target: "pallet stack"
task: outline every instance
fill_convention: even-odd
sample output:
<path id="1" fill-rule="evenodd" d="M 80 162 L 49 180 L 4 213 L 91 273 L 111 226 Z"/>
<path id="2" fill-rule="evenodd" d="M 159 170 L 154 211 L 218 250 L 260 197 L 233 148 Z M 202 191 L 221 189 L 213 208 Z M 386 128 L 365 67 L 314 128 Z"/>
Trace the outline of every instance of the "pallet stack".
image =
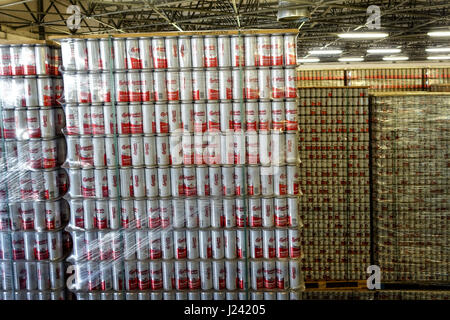
<path id="1" fill-rule="evenodd" d="M 265 33 L 240 35 L 236 32 L 228 33 L 146 35 L 97 39 L 66 39 L 61 42 L 64 55 L 68 149 L 67 165 L 71 183 L 70 193 L 71 221 L 69 228 L 74 240 L 74 250 L 70 259 L 76 270 L 76 281 L 72 289 L 78 299 L 176 300 L 267 299 L 296 299 L 301 288 L 298 205 L 298 187 L 297 112 L 295 70 L 295 35 L 277 32 L 271 35 Z"/>
<path id="2" fill-rule="evenodd" d="M 368 95 L 367 88 L 353 88 L 336 87 L 332 88 L 300 88 L 299 123 L 300 136 L 299 147 L 301 160 L 300 177 L 302 193 L 301 216 L 305 226 L 302 232 L 302 245 L 305 251 L 302 261 L 306 280 L 357 280 L 366 278 L 366 268 L 370 263 L 370 219 L 369 196 L 369 138 L 368 115 Z"/>
<path id="3" fill-rule="evenodd" d="M 437 93 L 406 93 L 378 94 L 374 96 L 372 105 L 373 123 L 372 137 L 373 141 L 372 147 L 373 153 L 372 165 L 373 169 L 373 193 L 375 261 L 381 268 L 384 281 L 411 283 L 422 281 L 430 283 L 448 282 L 450 273 L 450 252 L 448 248 L 449 235 L 448 214 L 449 181 L 448 160 L 449 122 L 450 94 Z"/>
<path id="4" fill-rule="evenodd" d="M 1 134 L 0 149 L 0 300 L 59 300 L 65 298 L 64 259 L 70 240 L 63 230 L 68 221 L 68 209 L 66 201 L 61 198 L 67 190 L 68 182 L 66 174 L 60 167 L 65 158 L 65 142 L 62 136 L 62 128 L 64 124 L 64 114 L 59 103 L 62 87 L 59 73 L 60 49 L 43 41 L 36 44 L 0 44 L 0 118 Z"/>

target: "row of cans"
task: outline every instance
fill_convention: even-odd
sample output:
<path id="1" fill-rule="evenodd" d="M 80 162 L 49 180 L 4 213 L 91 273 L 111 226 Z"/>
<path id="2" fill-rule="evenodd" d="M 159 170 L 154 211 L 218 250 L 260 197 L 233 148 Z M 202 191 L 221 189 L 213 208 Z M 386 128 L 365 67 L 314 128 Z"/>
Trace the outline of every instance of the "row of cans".
<path id="1" fill-rule="evenodd" d="M 0 300 L 9 300 L 28 301 L 32 301 L 39 300 L 43 301 L 50 300 L 66 300 L 66 294 L 65 290 L 59 290 L 51 291 L 47 290 L 43 291 L 29 291 L 23 290 L 21 291 L 0 291 Z"/>
<path id="2" fill-rule="evenodd" d="M 307 88 L 300 88 L 299 91 L 301 97 L 306 98 L 310 98 L 314 99 L 321 98 L 329 98 L 334 97 L 339 98 L 364 97 L 368 97 L 367 89 L 363 88 L 350 88 L 352 87 L 344 88 L 317 88 L 309 87 Z"/>
<path id="3" fill-rule="evenodd" d="M 7 175 L 0 184 L 0 200 L 8 200 L 11 202 L 18 202 L 26 200 L 33 200 L 37 201 L 42 200 L 53 200 L 63 196 L 69 188 L 69 179 L 65 170 L 60 168 L 50 169 L 32 171 L 20 171 Z"/>
<path id="4" fill-rule="evenodd" d="M 151 71 L 117 71 L 113 73 L 105 72 L 85 72 L 77 73 L 69 72 L 64 74 L 64 80 L 65 102 L 72 103 L 111 103 L 113 85 L 115 94 L 114 101 L 118 102 L 183 101 L 201 101 L 230 100 L 234 99 L 263 100 L 291 98 L 297 98 L 295 68 L 284 68 L 280 67 L 268 68 L 251 68 L 242 70 L 238 68 L 212 69 L 183 69 L 179 71 L 167 71 L 163 70 Z"/>
<path id="5" fill-rule="evenodd" d="M 0 261 L 0 286 L 0 290 L 10 291 L 11 290 L 25 290 L 29 291 L 38 290 L 40 291 L 55 290 L 61 289 L 65 287 L 64 275 L 65 267 L 63 262 L 18 262 Z"/>
<path id="6" fill-rule="evenodd" d="M 107 200 L 70 199 L 70 227 L 75 230 L 89 230 L 147 229 L 155 230 L 172 228 L 176 229 L 185 228 L 241 228 L 248 227 L 252 228 L 297 227 L 303 225 L 299 218 L 299 201 L 297 197 L 277 198 L 207 198 L 122 200 L 114 199 Z"/>
<path id="7" fill-rule="evenodd" d="M 3 147 L 5 148 L 5 152 L 0 152 L 0 167 L 8 170 L 9 174 L 17 174 L 17 172 L 22 171 L 42 169 L 50 169 L 58 167 L 63 164 L 66 158 L 66 142 L 64 137 L 53 139 L 34 139 L 22 141 L 12 140 L 4 141 L 4 146 L 0 145 L 0 151 L 3 151 Z"/>
<path id="8" fill-rule="evenodd" d="M 127 198 L 177 197 L 214 196 L 218 197 L 225 196 L 261 196 L 274 196 L 299 195 L 299 167 L 294 166 L 266 167 L 240 167 L 236 166 L 222 167 L 152 167 L 93 169 L 69 169 L 68 173 L 70 182 L 69 195 L 73 198 L 83 197 L 88 198 L 114 198 L 118 197 Z M 19 183 L 18 193 L 25 199 L 30 196 L 35 196 L 33 180 L 30 175 L 30 181 L 26 184 Z M 48 197 L 58 194 L 56 186 L 50 192 L 45 185 L 44 189 Z"/>
<path id="9" fill-rule="evenodd" d="M 0 260 L 16 260 L 39 261 L 56 261 L 62 259 L 65 253 L 65 246 L 63 245 L 64 239 L 63 231 L 59 230 L 58 231 L 42 232 L 28 231 L 6 232 L 0 232 Z"/>
<path id="10" fill-rule="evenodd" d="M 48 76 L 29 76 L 25 77 L 0 77 L 0 87 L 4 88 L 5 92 L 9 92 L 10 94 L 0 96 L 0 103 L 3 107 L 8 109 L 17 108 L 46 107 L 51 107 L 60 104 L 63 94 L 63 82 L 62 78 L 52 78 Z"/>
<path id="11" fill-rule="evenodd" d="M 298 102 L 294 99 L 285 100 L 250 102 L 242 102 L 236 101 L 232 102 L 184 103 L 142 103 L 120 103 L 114 107 L 109 104 L 66 104 L 65 111 L 67 126 L 66 135 L 100 135 L 123 134 L 141 134 L 192 133 L 245 131 L 249 132 L 256 131 L 266 132 L 275 131 L 284 131 L 289 132 L 298 130 Z"/>
<path id="12" fill-rule="evenodd" d="M 47 75 L 51 75 L 55 76 L 59 75 L 59 69 L 62 62 L 61 52 L 59 48 L 41 44 L 20 44 L 6 45 L 0 45 L 0 76 Z"/>
<path id="13" fill-rule="evenodd" d="M 243 290 L 247 289 L 258 290 L 280 290 L 299 289 L 302 284 L 300 277 L 300 268 L 298 260 L 279 260 L 249 261 L 248 265 L 245 261 L 227 260 L 218 260 L 214 261 L 170 261 L 158 262 L 126 261 L 111 263 L 86 263 L 74 265 L 78 278 L 75 286 L 77 290 L 88 291 L 117 291 L 121 290 L 128 291 L 173 290 Z"/>
<path id="14" fill-rule="evenodd" d="M 0 231 L 15 231 L 26 230 L 45 231 L 56 230 L 66 225 L 69 220 L 69 212 L 70 214 L 68 203 L 63 199 L 53 201 L 39 201 L 19 202 L 5 203 L 0 201 Z"/>
<path id="15" fill-rule="evenodd" d="M 200 68 L 223 67 L 296 65 L 296 34 L 261 34 L 259 35 L 232 36 L 222 35 L 218 36 L 210 35 L 152 37 L 100 39 L 65 39 L 61 41 L 61 49 L 64 57 L 63 64 L 64 70 L 90 71 L 107 70 L 111 68 L 116 70 L 129 69 Z"/>
<path id="16" fill-rule="evenodd" d="M 65 119 L 64 110 L 61 108 L 31 108 L 26 110 L 22 109 L 2 109 L 2 131 L 4 139 L 8 139 L 25 140 L 41 138 L 46 139 L 50 139 L 62 134 L 62 130 L 65 126 Z"/>
<path id="17" fill-rule="evenodd" d="M 259 300 L 299 300 L 300 298 L 298 290 L 283 291 L 271 291 L 261 290 L 255 291 L 251 290 L 247 291 L 212 291 L 175 291 L 170 291 L 134 292 L 125 292 L 121 291 L 117 292 L 79 292 L 75 293 L 76 300 L 182 300 L 196 300 L 194 301 L 205 300 L 207 301 L 212 300 Z M 7 297 L 14 296 L 7 293 L 5 293 Z"/>
<path id="18" fill-rule="evenodd" d="M 344 110 L 348 110 L 351 107 L 359 106 L 363 106 L 367 107 L 369 104 L 369 97 L 327 97 L 305 98 L 300 95 L 299 104 L 302 107 L 326 107 L 327 111 L 336 106 L 341 106 Z"/>
<path id="19" fill-rule="evenodd" d="M 247 164 L 251 165 L 276 166 L 299 163 L 298 150 L 298 135 L 294 133 L 284 134 L 275 133 L 271 134 L 263 133 L 240 133 L 220 134 L 211 134 L 193 135 L 189 134 L 181 135 L 169 135 L 145 136 L 139 135 L 80 137 L 67 137 L 67 165 L 72 168 L 132 167 L 148 166 L 178 166 L 205 165 L 214 166 L 221 165 L 225 166 L 234 164 L 239 165 Z"/>
<path id="20" fill-rule="evenodd" d="M 70 259 L 76 261 L 86 260 L 91 261 L 99 261 L 123 259 L 128 260 L 167 260 L 174 259 L 178 260 L 213 259 L 241 259 L 250 258 L 254 259 L 299 258 L 301 254 L 300 243 L 300 231 L 296 229 L 279 228 L 271 229 L 263 229 L 229 229 L 223 230 L 219 229 L 189 230 L 144 230 L 132 231 L 128 230 L 118 231 L 92 231 L 88 232 L 80 231 L 72 231 L 73 251 Z"/>

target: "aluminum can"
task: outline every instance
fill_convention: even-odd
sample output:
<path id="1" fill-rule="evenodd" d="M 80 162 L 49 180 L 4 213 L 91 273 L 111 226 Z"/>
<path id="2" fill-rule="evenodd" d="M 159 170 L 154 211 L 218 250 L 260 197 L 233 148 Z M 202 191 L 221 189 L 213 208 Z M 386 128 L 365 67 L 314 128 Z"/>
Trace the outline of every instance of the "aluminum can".
<path id="1" fill-rule="evenodd" d="M 180 89 L 179 76 L 179 72 L 177 71 L 167 71 L 166 74 L 166 81 L 167 95 L 167 99 L 170 101 L 176 101 L 180 100 Z"/>
<path id="2" fill-rule="evenodd" d="M 155 70 L 153 73 L 153 95 L 152 100 L 157 101 L 155 102 L 162 101 L 166 101 L 168 97 L 167 96 L 167 91 L 166 72 L 163 70 Z"/>
<path id="3" fill-rule="evenodd" d="M 184 261 L 174 261 L 174 265 L 175 283 L 175 287 L 178 291 L 179 290 L 187 289 L 187 281 L 186 266 L 186 262 Z"/>
<path id="4" fill-rule="evenodd" d="M 163 37 L 153 37 L 152 40 L 152 49 L 153 63 L 153 67 L 156 69 L 162 69 L 167 68 L 167 62 L 166 53 L 165 42 Z"/>
<path id="5" fill-rule="evenodd" d="M 178 53 L 178 40 L 177 42 L 178 37 L 174 36 L 168 36 L 170 37 L 165 37 L 166 59 L 167 57 L 167 68 L 171 69 L 174 68 L 179 68 Z"/>
<path id="6" fill-rule="evenodd" d="M 219 35 L 217 38 L 217 43 L 218 63 L 219 67 L 230 67 L 231 65 L 231 48 L 230 37 L 225 35 Z"/>
<path id="7" fill-rule="evenodd" d="M 236 235 L 236 230 L 224 230 L 224 242 L 225 258 L 228 259 L 235 259 L 237 256 Z"/>
<path id="8" fill-rule="evenodd" d="M 114 38 L 113 41 L 112 55 L 114 60 L 114 69 L 117 70 L 123 70 L 127 68 L 126 51 L 126 46 L 125 39 L 121 38 Z"/>
<path id="9" fill-rule="evenodd" d="M 214 196 L 218 196 L 222 195 L 222 185 L 221 172 L 221 168 L 219 167 L 209 167 L 209 171 L 208 175 L 209 181 L 208 185 L 209 187 L 209 195 Z M 197 188 L 199 192 L 199 190 L 201 189 Z M 206 196 L 206 191 L 205 194 Z"/>
<path id="10" fill-rule="evenodd" d="M 174 247 L 175 259 L 186 259 L 187 255 L 187 250 L 186 235 L 184 230 L 175 230 L 173 231 L 174 239 Z"/>
<path id="11" fill-rule="evenodd" d="M 286 127 L 286 131 L 297 131 L 298 129 L 298 109 L 297 104 L 295 100 L 287 100 L 285 103 L 285 109 Z"/>
<path id="12" fill-rule="evenodd" d="M 125 41 L 126 59 L 127 69 L 131 70 L 132 69 L 141 69 L 142 67 L 142 61 L 140 55 L 140 50 L 139 43 L 137 38 L 126 38 Z"/>
<path id="13" fill-rule="evenodd" d="M 191 68 L 192 66 L 191 53 L 191 49 L 190 36 L 179 36 L 178 39 L 178 46 L 179 66 L 181 68 Z"/>
<path id="14" fill-rule="evenodd" d="M 199 235 L 198 233 L 199 257 L 201 259 L 211 259 L 212 255 L 212 241 L 211 234 L 209 230 L 200 230 L 198 231 Z"/>
<path id="15" fill-rule="evenodd" d="M 246 35 L 244 36 L 245 56 L 245 66 L 248 67 L 257 66 L 258 64 L 257 49 L 257 43 L 256 36 L 254 35 Z"/>
<path id="16" fill-rule="evenodd" d="M 231 58 L 231 66 L 234 67 L 245 66 L 245 60 L 244 53 L 245 55 L 244 44 L 244 39 L 240 38 L 242 37 L 237 35 L 232 35 L 230 38 L 231 55 L 230 60 Z"/>
<path id="17" fill-rule="evenodd" d="M 213 68 L 218 66 L 218 56 L 217 37 L 215 36 L 205 36 L 204 39 L 204 51 L 205 67 L 209 68 Z"/>
<path id="18" fill-rule="evenodd" d="M 196 259 L 200 256 L 199 255 L 198 231 L 194 230 L 186 230 L 186 237 L 187 255 L 187 259 Z"/>
<path id="19" fill-rule="evenodd" d="M 141 89 L 140 87 L 141 95 L 141 101 L 146 102 L 152 101 L 153 97 L 154 97 L 153 82 L 153 73 L 150 71 L 141 71 L 140 74 L 140 83 Z"/>
<path id="20" fill-rule="evenodd" d="M 142 69 L 149 69 L 153 68 L 152 47 L 151 43 L 151 39 L 146 37 L 139 37 L 138 41 L 139 47 L 139 52 L 141 64 Z"/>
<path id="21" fill-rule="evenodd" d="M 216 290 L 224 290 L 226 287 L 226 278 L 225 280 L 226 274 L 225 269 L 225 265 L 223 260 L 218 260 L 220 261 L 212 261 L 212 268 L 213 288 Z"/>
<path id="22" fill-rule="evenodd" d="M 169 103 L 168 106 L 168 114 L 169 132 L 172 133 L 181 133 L 181 128 L 182 122 L 181 124 L 182 117 L 180 109 L 180 104 L 176 103 Z"/>
<path id="23" fill-rule="evenodd" d="M 267 289 L 275 289 L 276 287 L 276 264 L 274 260 L 263 261 L 263 267 L 264 287 Z"/>
<path id="24" fill-rule="evenodd" d="M 288 234 L 287 229 L 275 229 L 276 245 L 276 254 L 277 258 L 287 258 L 289 255 L 289 247 Z"/>
<path id="25" fill-rule="evenodd" d="M 180 100 L 183 101 L 192 101 L 193 97 L 193 91 L 192 74 L 190 69 L 181 69 L 179 73 L 179 82 Z"/>
<path id="26" fill-rule="evenodd" d="M 271 69 L 271 76 L 272 98 L 274 99 L 281 99 L 285 97 L 285 80 L 284 69 L 280 67 L 275 67 Z"/>
<path id="27" fill-rule="evenodd" d="M 158 167 L 157 171 L 158 173 L 158 192 L 160 197 L 166 197 L 171 195 L 170 174 L 170 170 L 166 167 L 160 168 L 162 167 Z"/>
<path id="28" fill-rule="evenodd" d="M 287 199 L 288 203 L 288 225 L 291 227 L 297 227 L 300 225 L 299 216 L 299 207 L 298 198 L 296 197 L 290 197 Z"/>
<path id="29" fill-rule="evenodd" d="M 169 152 L 170 148 L 169 143 L 169 137 L 166 135 L 159 135 L 157 136 L 156 137 L 156 142 L 157 160 L 157 164 L 160 166 L 169 165 L 170 161 Z"/>
<path id="30" fill-rule="evenodd" d="M 171 190 L 172 196 L 175 197 L 179 197 L 184 195 L 184 189 L 183 172 L 183 168 L 181 167 L 171 167 L 170 170 Z M 184 206 L 183 208 L 183 219 L 184 217 Z M 175 221 L 175 216 L 174 219 Z"/>
<path id="31" fill-rule="evenodd" d="M 199 223 L 199 216 L 198 218 L 199 212 L 198 214 L 197 200 L 193 198 L 185 198 L 184 201 L 185 215 L 186 227 L 189 228 L 197 228 Z"/>
<path id="32" fill-rule="evenodd" d="M 296 34 L 285 34 L 284 37 L 284 64 L 287 65 L 296 65 L 297 63 L 297 53 L 296 42 L 297 42 L 296 38 Z"/>
<path id="33" fill-rule="evenodd" d="M 117 102 L 128 102 L 129 100 L 129 90 L 128 92 L 129 85 L 127 77 L 127 73 L 126 73 L 122 71 L 120 72 L 115 72 L 114 74 L 115 92 L 116 96 L 115 98 Z"/>
<path id="34" fill-rule="evenodd" d="M 257 50 L 258 66 L 271 66 L 271 54 L 272 48 L 271 43 L 271 39 L 270 35 L 262 34 L 264 35 L 258 35 L 257 38 Z"/>
<path id="35" fill-rule="evenodd" d="M 244 74 L 244 86 L 245 98 L 250 100 L 259 98 L 258 77 L 258 73 L 256 69 L 257 68 L 246 68 Z"/>
<path id="36" fill-rule="evenodd" d="M 296 72 L 296 71 L 295 67 L 284 68 L 285 80 L 285 97 L 288 98 L 296 98 L 297 96 Z"/>
<path id="37" fill-rule="evenodd" d="M 221 230 L 217 230 L 213 229 L 212 231 L 211 229 L 212 247 L 212 258 L 215 259 L 223 259 L 224 257 L 224 248 L 223 231 Z"/>
<path id="38" fill-rule="evenodd" d="M 192 36 L 191 39 L 191 45 L 192 67 L 195 68 L 204 68 L 205 66 L 205 58 L 204 54 L 205 50 L 204 45 L 203 36 Z"/>
<path id="39" fill-rule="evenodd" d="M 205 72 L 205 79 L 206 99 L 209 100 L 218 100 L 219 98 L 219 73 L 217 69 L 207 69 Z"/>
<path id="40" fill-rule="evenodd" d="M 205 71 L 202 69 L 193 69 L 192 72 L 192 88 L 193 100 L 205 100 L 206 98 L 206 92 L 205 75 Z"/>
<path id="41" fill-rule="evenodd" d="M 278 35 L 273 35 L 270 37 L 271 47 L 271 65 L 274 66 L 278 66 L 283 65 L 284 49 L 284 39 L 283 35 L 277 34 Z"/>
<path id="42" fill-rule="evenodd" d="M 223 212 L 222 199 L 212 198 L 211 201 L 211 226 L 214 228 L 219 228 L 223 226 L 224 226 L 223 216 Z M 234 212 L 234 208 L 232 206 L 232 212 Z"/>
<path id="43" fill-rule="evenodd" d="M 295 166 L 286 166 L 287 184 L 287 194 L 290 195 L 299 195 L 299 191 L 300 185 L 299 187 L 300 179 L 300 171 L 299 167 Z"/>
<path id="44" fill-rule="evenodd" d="M 110 70 L 110 64 L 112 59 L 113 61 L 113 47 L 110 47 L 109 39 L 104 38 L 98 40 L 99 52 L 99 66 L 101 70 L 105 70 L 106 71 Z"/>
<path id="45" fill-rule="evenodd" d="M 250 273 L 251 281 L 250 279 L 251 284 L 251 288 L 254 290 L 260 290 L 264 287 L 263 268 L 263 262 L 261 261 L 251 261 L 250 264 Z"/>
<path id="46" fill-rule="evenodd" d="M 131 102 L 140 102 L 142 99 L 142 83 L 140 79 L 140 74 L 138 70 L 130 70 L 127 72 L 128 94 L 129 96 L 128 101 Z"/>

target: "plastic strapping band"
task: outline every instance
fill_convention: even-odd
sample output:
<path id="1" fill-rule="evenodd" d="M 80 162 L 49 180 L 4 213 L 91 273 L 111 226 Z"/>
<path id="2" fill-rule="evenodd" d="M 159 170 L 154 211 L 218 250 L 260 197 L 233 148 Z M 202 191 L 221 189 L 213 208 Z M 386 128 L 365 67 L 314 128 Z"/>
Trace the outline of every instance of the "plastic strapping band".
<path id="1" fill-rule="evenodd" d="M 109 66 L 109 75 L 111 92 L 110 94 L 111 98 L 111 102 L 114 122 L 113 126 L 113 130 L 115 154 L 115 167 L 117 182 L 117 192 L 118 196 L 117 198 L 118 210 L 117 214 L 119 218 L 120 227 L 119 228 L 120 231 L 119 238 L 122 244 L 123 252 L 125 255 L 125 251 L 123 237 L 123 232 L 121 223 L 122 219 L 121 196 L 120 169 L 119 171 L 119 155 L 118 132 L 117 133 L 118 126 L 117 115 L 115 93 L 116 89 L 113 74 L 113 64 L 114 62 L 111 55 L 111 52 L 113 48 L 112 43 L 112 36 L 108 36 L 108 44 Z M 126 290 L 125 279 L 125 274 L 123 274 L 123 293 L 125 294 Z M 123 269 L 125 272 L 125 262 L 122 262 Z M 124 261 L 124 259 L 118 259 L 120 260 Z"/>
<path id="2" fill-rule="evenodd" d="M 247 177 L 246 150 L 245 146 L 246 142 L 245 129 L 246 129 L 245 112 L 243 91 L 244 89 L 244 82 L 243 69 L 242 67 L 244 59 L 244 46 L 240 30 L 238 30 L 239 62 L 239 78 L 240 88 L 239 93 L 240 99 L 240 114 L 241 130 L 238 134 L 239 138 L 242 133 L 244 143 L 243 148 L 240 149 L 244 151 L 244 159 L 243 172 L 241 184 L 243 187 L 242 193 L 243 197 L 244 221 L 244 248 L 245 262 L 246 266 L 245 271 L 244 283 L 246 294 L 246 300 L 249 300 L 249 290 L 248 277 L 249 273 L 248 271 L 249 267 L 248 246 L 248 231 L 247 226 L 248 222 L 247 207 Z M 234 133 L 236 136 L 236 131 Z"/>
<path id="3" fill-rule="evenodd" d="M 349 194 L 349 187 L 350 189 L 349 180 L 349 133 L 349 88 L 342 89 L 345 93 L 344 97 L 346 98 L 345 101 L 346 126 L 346 181 L 344 190 L 346 195 L 346 208 L 345 210 L 346 214 L 345 233 L 346 231 L 345 238 L 345 242 L 346 272 L 346 280 L 350 280 L 349 275 L 349 261 L 348 257 L 349 245 L 349 212 L 350 208 L 349 203 L 350 203 Z"/>

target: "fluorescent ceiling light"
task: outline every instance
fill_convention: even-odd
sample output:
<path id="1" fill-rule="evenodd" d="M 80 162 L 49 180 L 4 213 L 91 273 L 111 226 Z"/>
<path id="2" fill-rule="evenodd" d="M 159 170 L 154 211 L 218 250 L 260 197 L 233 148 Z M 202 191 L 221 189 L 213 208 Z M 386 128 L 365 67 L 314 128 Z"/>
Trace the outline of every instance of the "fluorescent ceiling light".
<path id="1" fill-rule="evenodd" d="M 425 50 L 428 52 L 450 52 L 450 47 L 443 47 L 439 48 L 426 48 Z"/>
<path id="2" fill-rule="evenodd" d="M 406 56 L 387 56 L 382 58 L 382 59 L 386 61 L 394 61 L 407 60 L 410 58 Z"/>
<path id="3" fill-rule="evenodd" d="M 432 60 L 450 60 L 450 55 L 446 56 L 428 56 L 427 59 Z"/>
<path id="4" fill-rule="evenodd" d="M 364 58 L 362 57 L 341 57 L 343 58 L 339 58 L 338 61 L 343 62 L 355 62 L 364 61 Z"/>
<path id="5" fill-rule="evenodd" d="M 373 39 L 384 38 L 388 37 L 388 33 L 374 32 L 351 32 L 347 33 L 343 33 L 339 34 L 338 35 L 339 38 L 348 39 Z"/>
<path id="6" fill-rule="evenodd" d="M 400 53 L 401 51 L 401 49 L 395 48 L 374 48 L 372 49 L 368 49 L 367 52 L 371 54 L 387 54 Z"/>
<path id="7" fill-rule="evenodd" d="M 307 63 L 316 62 L 320 62 L 320 59 L 318 58 L 299 58 L 298 60 L 297 58 L 297 63 Z"/>
<path id="8" fill-rule="evenodd" d="M 439 31 L 427 32 L 428 36 L 433 37 L 450 37 L 450 30 L 446 31 Z"/>
<path id="9" fill-rule="evenodd" d="M 342 50 L 338 49 L 324 49 L 322 50 L 310 50 L 308 53 L 312 55 L 332 55 L 341 54 L 342 52 Z"/>

